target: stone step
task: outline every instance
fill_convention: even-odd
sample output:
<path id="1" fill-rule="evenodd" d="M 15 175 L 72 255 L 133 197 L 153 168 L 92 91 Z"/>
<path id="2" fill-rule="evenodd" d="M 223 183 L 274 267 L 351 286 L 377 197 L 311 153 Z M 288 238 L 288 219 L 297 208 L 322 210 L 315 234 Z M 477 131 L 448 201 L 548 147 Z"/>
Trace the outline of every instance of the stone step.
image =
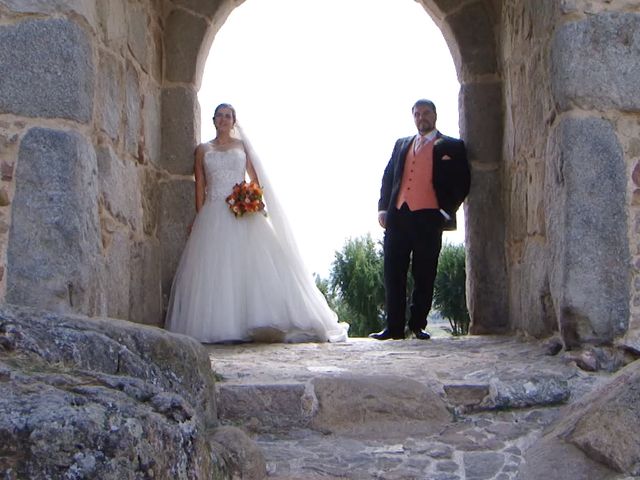
<path id="1" fill-rule="evenodd" d="M 219 382 L 217 386 L 218 415 L 221 421 L 244 425 L 248 429 L 258 432 L 282 431 L 298 428 L 309 428 L 326 433 L 350 433 L 378 431 L 383 433 L 386 425 L 411 424 L 413 430 L 430 431 L 450 421 L 457 415 L 473 412 L 540 407 L 564 403 L 570 398 L 570 391 L 566 380 L 553 375 L 539 375 L 529 378 L 491 379 L 487 382 L 451 382 L 443 384 L 425 384 L 406 377 L 378 375 L 341 374 L 314 376 L 304 382 L 245 384 Z"/>

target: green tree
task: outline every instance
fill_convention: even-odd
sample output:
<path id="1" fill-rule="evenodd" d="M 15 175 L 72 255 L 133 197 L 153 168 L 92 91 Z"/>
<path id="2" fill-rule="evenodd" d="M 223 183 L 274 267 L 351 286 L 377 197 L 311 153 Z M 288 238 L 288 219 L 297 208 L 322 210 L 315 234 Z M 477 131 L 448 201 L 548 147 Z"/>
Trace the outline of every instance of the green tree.
<path id="1" fill-rule="evenodd" d="M 383 267 L 382 252 L 380 246 L 373 241 L 370 235 L 353 239 L 348 239 L 340 252 L 336 252 L 330 275 L 330 284 L 334 297 L 333 302 L 340 319 L 350 324 L 350 336 L 364 336 L 381 328 L 383 323 L 384 290 L 382 276 Z"/>
<path id="2" fill-rule="evenodd" d="M 439 259 L 437 275 L 435 280 L 433 304 L 434 308 L 440 311 L 443 317 L 447 318 L 451 326 L 453 335 L 464 335 L 468 333 L 470 320 L 466 302 L 466 291 L 465 250 L 464 245 L 445 244 L 442 248 Z"/>

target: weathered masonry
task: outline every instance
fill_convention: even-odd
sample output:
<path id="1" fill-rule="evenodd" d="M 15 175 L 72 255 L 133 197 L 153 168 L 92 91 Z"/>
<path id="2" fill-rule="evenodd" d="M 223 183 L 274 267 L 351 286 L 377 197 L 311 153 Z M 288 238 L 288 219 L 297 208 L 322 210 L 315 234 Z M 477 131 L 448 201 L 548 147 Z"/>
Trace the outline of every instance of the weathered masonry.
<path id="1" fill-rule="evenodd" d="M 240 0 L 0 0 L 0 244 L 1 298 L 6 302 L 161 325 L 163 308 L 192 213 L 192 154 L 199 132 L 199 108 L 196 96 L 204 62 L 216 33 Z M 637 339 L 640 328 L 640 40 L 640 6 L 629 0 L 420 0 L 441 29 L 450 47 L 461 83 L 460 114 L 462 134 L 470 153 L 473 171 L 473 189 L 466 204 L 469 304 L 475 333 L 525 332 L 540 337 L 559 331 L 567 346 L 589 343 L 608 343 L 620 338 Z"/>

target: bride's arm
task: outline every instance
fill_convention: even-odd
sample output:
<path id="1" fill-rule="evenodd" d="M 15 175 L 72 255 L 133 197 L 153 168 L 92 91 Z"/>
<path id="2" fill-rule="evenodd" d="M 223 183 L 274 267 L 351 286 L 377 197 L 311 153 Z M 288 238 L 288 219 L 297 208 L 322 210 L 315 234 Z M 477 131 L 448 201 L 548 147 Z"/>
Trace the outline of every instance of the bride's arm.
<path id="1" fill-rule="evenodd" d="M 206 182 L 206 177 L 204 171 L 203 161 L 204 159 L 205 148 L 202 144 L 197 147 L 195 154 L 194 168 L 195 184 L 195 204 L 196 212 L 199 212 L 205 200 Z"/>
<path id="2" fill-rule="evenodd" d="M 246 160 L 247 158 L 246 164 L 246 168 L 251 182 L 253 182 L 259 185 L 259 180 L 251 159 L 250 155 L 246 148 L 245 147 Z"/>

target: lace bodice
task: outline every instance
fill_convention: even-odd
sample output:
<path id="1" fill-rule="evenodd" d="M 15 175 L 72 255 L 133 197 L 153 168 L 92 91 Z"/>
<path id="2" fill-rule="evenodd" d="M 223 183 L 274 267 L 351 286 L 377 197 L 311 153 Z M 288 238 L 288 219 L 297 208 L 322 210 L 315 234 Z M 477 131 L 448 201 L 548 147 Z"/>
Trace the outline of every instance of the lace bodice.
<path id="1" fill-rule="evenodd" d="M 235 147 L 227 150 L 222 150 L 210 149 L 205 153 L 204 162 L 204 168 L 207 181 L 207 201 L 226 198 L 231 192 L 234 185 L 245 179 L 246 161 L 246 154 L 242 148 Z"/>

